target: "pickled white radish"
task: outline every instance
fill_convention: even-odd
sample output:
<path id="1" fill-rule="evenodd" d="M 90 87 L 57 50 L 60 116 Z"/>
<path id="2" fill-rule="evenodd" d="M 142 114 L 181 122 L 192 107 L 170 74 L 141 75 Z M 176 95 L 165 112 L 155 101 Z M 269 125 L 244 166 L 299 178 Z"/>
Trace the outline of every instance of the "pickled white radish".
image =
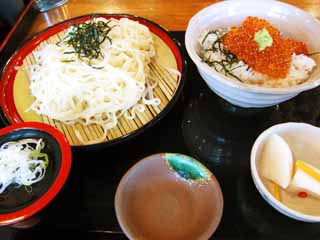
<path id="1" fill-rule="evenodd" d="M 261 161 L 260 165 L 261 173 L 264 177 L 272 181 L 280 186 L 285 189 L 289 186 L 292 178 L 293 166 L 293 158 L 291 150 L 289 146 L 283 138 L 278 135 L 272 134 L 266 141 L 263 148 Z"/>
<path id="2" fill-rule="evenodd" d="M 320 176 L 320 170 L 312 166 L 311 165 L 301 161 L 297 161 L 296 164 L 296 171 L 293 177 L 293 179 L 290 185 L 289 186 L 288 191 L 296 193 L 302 192 L 306 192 L 312 196 L 318 198 L 320 198 L 320 184 L 319 180 Z"/>

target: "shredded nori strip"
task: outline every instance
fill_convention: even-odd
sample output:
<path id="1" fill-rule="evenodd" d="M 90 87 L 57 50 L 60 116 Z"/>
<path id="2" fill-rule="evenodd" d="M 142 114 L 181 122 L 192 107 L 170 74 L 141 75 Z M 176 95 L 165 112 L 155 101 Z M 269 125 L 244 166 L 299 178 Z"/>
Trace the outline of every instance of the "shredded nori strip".
<path id="1" fill-rule="evenodd" d="M 320 52 L 315 52 L 307 54 L 307 56 L 311 56 L 315 55 L 320 54 Z"/>
<path id="2" fill-rule="evenodd" d="M 233 64 L 238 63 L 240 60 L 237 58 L 238 57 L 229 51 L 224 49 L 223 46 L 223 40 L 226 34 L 219 30 L 212 30 L 214 31 L 210 31 L 206 34 L 201 42 L 203 45 L 209 35 L 212 34 L 216 35 L 216 40 L 212 43 L 211 48 L 205 49 L 206 52 L 210 51 L 215 52 L 219 52 L 226 57 L 225 58 L 225 59 L 218 61 L 211 61 L 208 59 L 203 59 L 203 61 L 213 68 L 218 72 L 222 72 L 225 76 L 229 76 L 234 78 L 242 82 L 242 80 L 232 72 L 233 70 L 243 66 L 238 66 L 232 69 L 229 68 L 231 68 Z M 217 68 L 220 67 L 220 69 Z"/>
<path id="3" fill-rule="evenodd" d="M 99 57 L 103 58 L 104 57 L 101 51 L 100 45 L 107 39 L 112 45 L 112 39 L 108 35 L 112 28 L 109 24 L 111 20 L 106 22 L 102 21 L 95 21 L 94 22 L 92 18 L 90 21 L 77 23 L 71 25 L 72 29 L 62 40 L 57 43 L 57 46 L 62 46 L 60 45 L 65 44 L 72 47 L 75 50 L 68 52 L 63 53 L 66 54 L 72 54 L 76 53 L 79 59 L 86 58 L 89 60 L 89 64 L 91 67 L 91 59 L 98 59 Z"/>

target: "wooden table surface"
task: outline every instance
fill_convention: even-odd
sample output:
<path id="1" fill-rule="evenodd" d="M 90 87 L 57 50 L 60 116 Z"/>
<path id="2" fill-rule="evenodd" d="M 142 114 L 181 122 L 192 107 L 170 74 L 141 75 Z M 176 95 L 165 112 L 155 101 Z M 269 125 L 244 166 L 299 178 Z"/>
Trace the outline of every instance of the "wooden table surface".
<path id="1" fill-rule="evenodd" d="M 56 23 L 73 17 L 91 13 L 125 13 L 137 15 L 151 20 L 158 23 L 169 30 L 174 31 L 184 31 L 190 18 L 201 9 L 214 3 L 219 2 L 219 0 L 141 0 L 137 1 L 133 0 L 69 0 L 66 4 L 43 13 L 39 13 L 35 20 L 32 24 L 30 30 L 29 35 L 39 31 L 47 27 Z M 310 13 L 314 16 L 320 19 L 320 0 L 286 0 L 283 2 L 286 2 L 296 6 Z"/>

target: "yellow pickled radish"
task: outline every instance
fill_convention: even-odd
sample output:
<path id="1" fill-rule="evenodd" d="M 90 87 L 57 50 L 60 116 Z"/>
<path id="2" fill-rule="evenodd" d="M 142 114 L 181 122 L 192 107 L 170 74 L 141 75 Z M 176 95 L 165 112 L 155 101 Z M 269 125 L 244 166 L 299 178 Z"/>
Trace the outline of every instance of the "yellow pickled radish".
<path id="1" fill-rule="evenodd" d="M 289 186 L 292 178 L 293 168 L 293 158 L 291 150 L 289 146 L 283 138 L 276 134 L 272 134 L 266 141 L 263 148 L 261 161 L 260 165 L 261 173 L 264 177 L 270 180 L 285 189 Z"/>
<path id="2" fill-rule="evenodd" d="M 300 160 L 297 160 L 295 165 L 296 169 L 293 179 L 288 189 L 291 192 L 306 192 L 314 197 L 319 198 L 320 198 L 320 170 L 307 163 Z"/>
<path id="3" fill-rule="evenodd" d="M 279 201 L 281 201 L 280 189 L 278 185 L 274 183 L 273 184 L 273 196 Z"/>

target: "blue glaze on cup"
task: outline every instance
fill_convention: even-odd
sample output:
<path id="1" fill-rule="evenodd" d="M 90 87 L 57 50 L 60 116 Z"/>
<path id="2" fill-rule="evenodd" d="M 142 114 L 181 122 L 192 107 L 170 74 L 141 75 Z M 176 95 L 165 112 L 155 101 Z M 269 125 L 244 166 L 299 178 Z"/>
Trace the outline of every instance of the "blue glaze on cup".
<path id="1" fill-rule="evenodd" d="M 165 153 L 164 157 L 169 167 L 174 171 L 181 177 L 186 180 L 191 181 L 199 181 L 208 180 L 210 179 L 212 174 L 211 173 L 205 166 L 198 161 L 188 156 L 180 154 L 174 153 Z"/>

